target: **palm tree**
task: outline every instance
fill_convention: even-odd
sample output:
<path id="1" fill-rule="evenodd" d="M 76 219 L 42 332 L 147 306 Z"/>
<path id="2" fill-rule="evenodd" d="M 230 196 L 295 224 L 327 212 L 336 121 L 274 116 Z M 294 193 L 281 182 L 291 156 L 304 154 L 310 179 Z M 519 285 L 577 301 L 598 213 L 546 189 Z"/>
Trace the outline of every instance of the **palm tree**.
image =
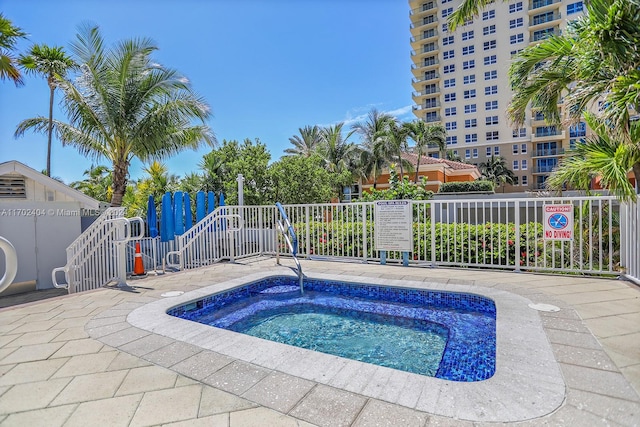
<path id="1" fill-rule="evenodd" d="M 589 137 L 582 143 L 578 144 L 573 152 L 561 161 L 559 166 L 549 177 L 546 181 L 547 188 L 554 190 L 563 190 L 567 185 L 573 188 L 589 191 L 592 179 L 598 175 L 601 177 L 601 184 L 622 199 L 633 199 L 635 195 L 635 190 L 628 179 L 628 173 L 634 164 L 640 163 L 640 151 L 634 146 L 622 143 L 619 139 L 612 138 L 606 124 L 592 113 L 585 113 L 585 119 L 590 128 L 594 130 L 595 136 Z M 630 128 L 630 132 L 635 140 L 640 140 L 640 122 L 634 121 Z"/>
<path id="2" fill-rule="evenodd" d="M 404 126 L 408 131 L 408 135 L 415 143 L 415 148 L 417 156 L 417 162 L 414 181 L 417 185 L 421 157 L 425 151 L 425 148 L 433 144 L 437 144 L 439 149 L 439 154 L 440 158 L 445 158 L 446 154 L 446 135 L 447 133 L 445 127 L 440 124 L 428 124 L 422 120 L 414 120 L 416 121 L 405 123 Z"/>
<path id="3" fill-rule="evenodd" d="M 23 84 L 22 76 L 18 67 L 17 66 L 17 61 L 13 53 L 19 38 L 26 38 L 26 33 L 21 30 L 21 28 L 14 26 L 12 22 L 1 13 L 0 14 L 0 79 L 4 80 L 9 79 L 13 81 L 16 86 Z"/>
<path id="4" fill-rule="evenodd" d="M 382 153 L 388 165 L 394 163 L 400 166 L 400 180 L 402 180 L 404 176 L 404 167 L 411 168 L 411 164 L 409 161 L 402 157 L 403 152 L 407 152 L 408 146 L 407 142 L 408 136 L 408 129 L 404 126 L 395 118 L 388 121 L 386 127 L 378 134 L 378 141 Z"/>
<path id="5" fill-rule="evenodd" d="M 100 201 L 106 202 L 110 202 L 112 195 L 112 179 L 111 172 L 107 166 L 101 165 L 91 165 L 90 169 L 84 171 L 82 175 L 88 177 L 81 181 L 75 181 L 70 184 L 71 187 L 82 192 L 88 196 Z"/>
<path id="6" fill-rule="evenodd" d="M 377 109 L 372 109 L 368 114 L 367 119 L 363 122 L 358 122 L 352 125 L 352 129 L 361 136 L 360 149 L 359 171 L 363 178 L 373 179 L 373 187 L 375 190 L 377 183 L 377 179 L 381 173 L 386 161 L 381 151 L 379 142 L 380 134 L 387 126 L 387 123 L 394 119 L 391 115 L 379 112 Z"/>
<path id="7" fill-rule="evenodd" d="M 72 47 L 80 67 L 80 75 L 75 81 L 61 80 L 57 84 L 65 93 L 64 104 L 70 123 L 54 120 L 54 127 L 62 143 L 74 146 L 84 155 L 96 158 L 104 157 L 110 160 L 113 166 L 113 189 L 112 206 L 120 206 L 126 190 L 130 163 L 134 156 L 144 162 L 154 159 L 162 159 L 188 148 L 196 149 L 204 142 L 213 145 L 216 139 L 210 129 L 204 122 L 211 113 L 205 101 L 194 94 L 187 79 L 174 70 L 159 65 L 150 56 L 157 48 L 149 39 L 137 39 L 125 40 L 109 50 L 104 48 L 104 40 L 98 27 L 87 26 L 81 29 Z M 25 120 L 19 124 L 15 134 L 20 137 L 28 129 L 42 132 L 48 128 L 48 120 L 42 117 Z M 190 122 L 195 119 L 203 123 L 195 125 Z"/>
<path id="8" fill-rule="evenodd" d="M 506 166 L 505 159 L 500 156 L 492 156 L 487 161 L 480 164 L 479 168 L 482 174 L 483 179 L 491 181 L 497 186 L 502 185 L 504 190 L 504 184 L 513 184 L 515 176 L 513 172 Z"/>
<path id="9" fill-rule="evenodd" d="M 25 71 L 27 73 L 39 74 L 45 76 L 50 90 L 48 127 L 47 131 L 48 137 L 47 152 L 46 175 L 50 177 L 51 169 L 51 154 L 53 123 L 53 113 L 54 93 L 59 79 L 64 78 L 68 71 L 75 67 L 75 62 L 67 55 L 62 47 L 50 47 L 46 45 L 40 45 L 36 44 L 31 47 L 28 54 L 20 56 L 18 62 Z"/>
<path id="10" fill-rule="evenodd" d="M 610 138 L 631 146 L 631 151 L 640 150 L 640 139 L 631 132 L 632 118 L 640 113 L 640 53 L 637 48 L 640 41 L 640 0 L 592 0 L 585 3 L 586 13 L 582 18 L 571 22 L 561 36 L 553 36 L 523 50 L 513 61 L 508 74 L 515 94 L 507 112 L 516 125 L 523 123 L 526 110 L 529 105 L 545 114 L 545 119 L 552 124 L 563 123 L 556 104 L 562 101 L 569 116 L 565 123 L 572 123 L 580 119 L 585 111 L 592 111 L 608 126 L 600 127 L 601 143 Z M 630 166 L 637 182 L 640 182 L 640 161 Z M 620 182 L 611 187 L 624 188 L 624 183 Z"/>
<path id="11" fill-rule="evenodd" d="M 330 172 L 336 173 L 340 173 L 351 168 L 353 164 L 357 149 L 356 145 L 348 141 L 349 137 L 353 134 L 353 131 L 349 132 L 346 137 L 343 136 L 342 131 L 344 123 L 338 123 L 338 124 L 321 129 L 321 142 L 318 150 L 324 161 L 325 168 Z"/>
<path id="12" fill-rule="evenodd" d="M 295 147 L 285 149 L 284 152 L 289 155 L 298 155 L 306 157 L 309 157 L 315 153 L 322 139 L 321 131 L 317 124 L 313 126 L 306 126 L 303 128 L 299 128 L 300 135 L 295 135 L 289 139 L 290 143 Z"/>

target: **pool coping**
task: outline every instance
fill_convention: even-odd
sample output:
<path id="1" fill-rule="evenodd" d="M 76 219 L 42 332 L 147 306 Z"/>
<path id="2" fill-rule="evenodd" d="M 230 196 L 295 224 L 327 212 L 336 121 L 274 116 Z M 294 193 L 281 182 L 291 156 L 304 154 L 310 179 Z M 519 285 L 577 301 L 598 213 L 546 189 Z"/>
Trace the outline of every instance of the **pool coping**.
<path id="1" fill-rule="evenodd" d="M 489 287 L 422 281 L 398 280 L 337 274 L 309 273 L 310 278 L 397 287 L 473 293 L 493 299 L 496 305 L 497 317 L 496 373 L 489 379 L 478 382 L 456 382 L 409 373 L 272 342 L 174 317 L 165 313 L 170 308 L 258 280 L 273 276 L 294 275 L 291 271 L 264 271 L 191 291 L 179 296 L 154 301 L 132 311 L 127 317 L 127 322 L 137 328 L 230 357 L 263 368 L 284 373 L 332 387 L 437 415 L 470 421 L 501 422 L 523 421 L 548 415 L 561 406 L 565 398 L 566 386 L 537 311 L 527 307 L 531 300 L 510 292 Z"/>

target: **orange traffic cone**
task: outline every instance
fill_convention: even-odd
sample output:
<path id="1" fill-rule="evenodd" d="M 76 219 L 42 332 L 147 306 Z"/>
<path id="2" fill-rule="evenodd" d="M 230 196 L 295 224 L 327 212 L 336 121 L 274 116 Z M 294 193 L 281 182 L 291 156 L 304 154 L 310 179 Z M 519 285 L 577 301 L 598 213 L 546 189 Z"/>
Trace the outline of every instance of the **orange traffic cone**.
<path id="1" fill-rule="evenodd" d="M 142 256 L 140 248 L 140 244 L 138 241 L 135 246 L 135 256 L 134 265 L 133 276 L 142 276 L 146 275 L 144 268 Z"/>

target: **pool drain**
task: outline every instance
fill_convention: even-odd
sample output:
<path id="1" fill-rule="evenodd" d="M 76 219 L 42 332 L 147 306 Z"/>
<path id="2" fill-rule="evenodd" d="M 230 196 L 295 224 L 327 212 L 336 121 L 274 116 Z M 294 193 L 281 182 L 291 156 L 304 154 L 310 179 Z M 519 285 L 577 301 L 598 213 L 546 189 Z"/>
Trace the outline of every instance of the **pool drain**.
<path id="1" fill-rule="evenodd" d="M 535 303 L 531 303 L 527 305 L 533 309 L 538 311 L 549 312 L 555 312 L 560 311 L 560 308 L 556 306 L 549 304 L 540 303 L 534 304 Z"/>
<path id="2" fill-rule="evenodd" d="M 184 292 L 182 291 L 170 291 L 162 294 L 160 295 L 163 297 L 175 297 L 184 294 Z"/>

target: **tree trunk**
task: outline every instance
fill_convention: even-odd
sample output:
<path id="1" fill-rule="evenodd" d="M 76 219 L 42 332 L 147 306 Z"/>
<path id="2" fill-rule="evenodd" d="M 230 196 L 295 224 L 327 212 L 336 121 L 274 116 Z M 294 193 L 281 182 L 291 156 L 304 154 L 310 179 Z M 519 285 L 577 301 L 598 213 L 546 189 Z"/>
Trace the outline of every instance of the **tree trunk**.
<path id="1" fill-rule="evenodd" d="M 53 78 L 53 76 L 49 76 L 48 81 L 49 86 L 50 90 L 49 111 L 48 134 L 47 156 L 46 165 L 46 175 L 51 177 L 51 154 L 52 144 L 53 112 L 54 94 L 55 88 L 55 84 Z"/>
<path id="2" fill-rule="evenodd" d="M 417 160 L 415 176 L 414 183 L 417 184 L 418 182 L 419 172 L 420 160 L 422 153 L 419 151 Z"/>
<path id="3" fill-rule="evenodd" d="M 113 193 L 111 201 L 111 207 L 118 207 L 122 206 L 123 197 L 125 193 L 127 181 L 128 163 L 127 161 L 114 161 L 113 166 L 114 167 L 113 174 Z"/>

